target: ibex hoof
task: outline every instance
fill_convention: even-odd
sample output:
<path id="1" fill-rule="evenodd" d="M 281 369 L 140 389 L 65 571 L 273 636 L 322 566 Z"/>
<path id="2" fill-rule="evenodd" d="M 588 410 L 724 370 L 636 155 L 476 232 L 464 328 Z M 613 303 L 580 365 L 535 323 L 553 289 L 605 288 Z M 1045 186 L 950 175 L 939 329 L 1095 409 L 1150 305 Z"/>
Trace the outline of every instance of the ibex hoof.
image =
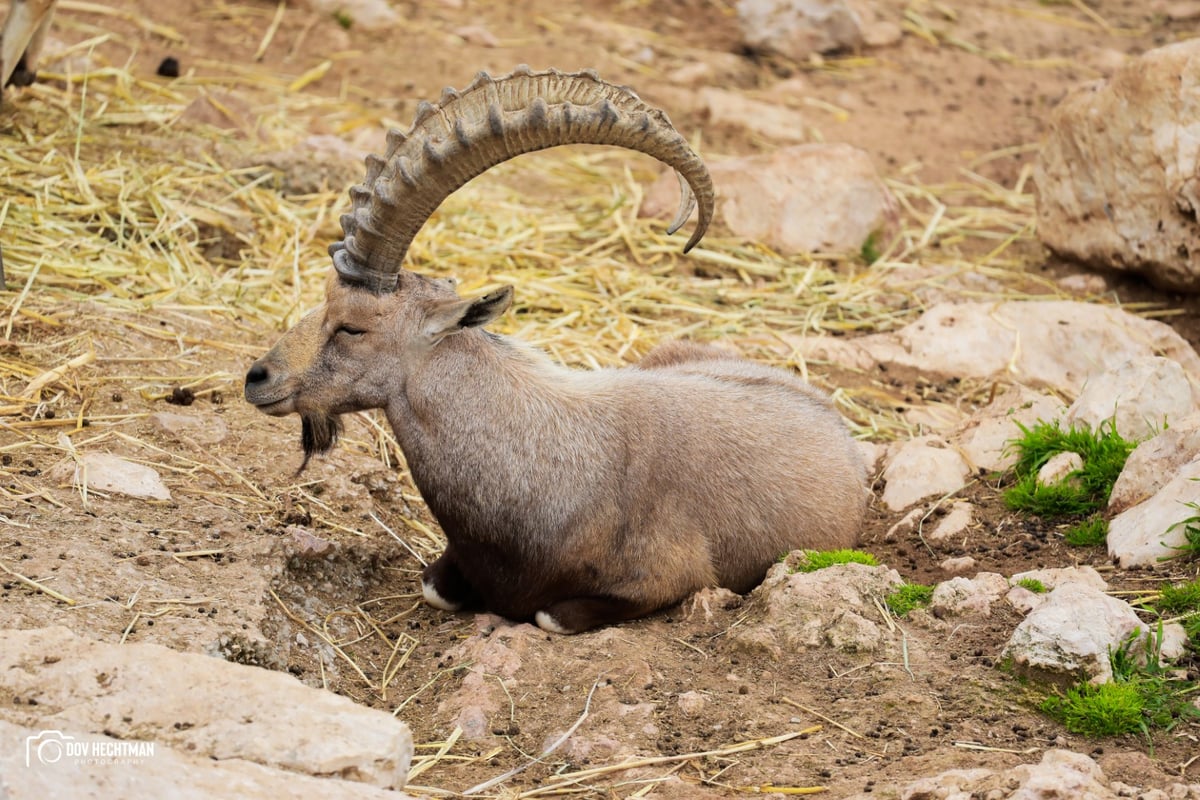
<path id="1" fill-rule="evenodd" d="M 425 602 L 429 605 L 435 608 L 446 611 L 457 611 L 463 608 L 464 604 L 460 603 L 454 603 L 446 599 L 440 594 L 432 583 L 424 580 L 422 582 L 422 592 Z"/>
<path id="2" fill-rule="evenodd" d="M 546 611 L 538 611 L 535 615 L 535 623 L 542 629 L 548 632 L 563 635 L 569 635 L 575 632 L 560 625 L 558 621 Z"/>

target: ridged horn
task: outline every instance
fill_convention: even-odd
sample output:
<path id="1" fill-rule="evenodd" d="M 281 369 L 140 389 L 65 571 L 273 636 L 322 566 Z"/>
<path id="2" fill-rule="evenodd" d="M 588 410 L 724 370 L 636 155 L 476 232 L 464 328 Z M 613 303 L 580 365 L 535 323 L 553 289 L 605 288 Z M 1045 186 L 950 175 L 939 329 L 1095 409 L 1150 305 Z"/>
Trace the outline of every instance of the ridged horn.
<path id="1" fill-rule="evenodd" d="M 631 89 L 602 81 L 594 72 L 565 73 L 555 70 L 535 72 L 522 65 L 509 75 L 495 78 L 481 72 L 462 93 L 447 88 L 437 105 L 421 102 L 410 132 L 390 131 L 385 156 L 368 156 L 366 180 L 351 189 L 352 209 L 341 218 L 344 239 L 329 248 L 340 278 L 378 292 L 394 291 L 405 254 L 424 222 L 451 193 L 485 171 L 520 154 L 567 144 L 615 145 L 650 155 L 676 170 L 681 190 L 679 212 L 667 231 L 676 232 L 699 205 L 698 223 L 683 252 L 689 251 L 703 236 L 713 215 L 714 193 L 708 170 L 662 111 L 643 102 Z"/>

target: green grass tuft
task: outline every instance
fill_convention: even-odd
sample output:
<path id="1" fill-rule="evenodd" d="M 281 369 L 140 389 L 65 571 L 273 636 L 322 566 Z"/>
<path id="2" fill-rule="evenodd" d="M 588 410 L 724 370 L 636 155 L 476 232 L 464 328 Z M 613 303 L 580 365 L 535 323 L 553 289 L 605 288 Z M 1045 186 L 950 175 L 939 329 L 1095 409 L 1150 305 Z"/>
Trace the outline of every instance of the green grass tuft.
<path id="1" fill-rule="evenodd" d="M 1097 515 L 1082 521 L 1068 528 L 1064 535 L 1064 542 L 1070 546 L 1079 547 L 1101 546 L 1105 544 L 1108 531 L 1108 521 Z"/>
<path id="2" fill-rule="evenodd" d="M 887 596 L 886 601 L 888 608 L 898 616 L 903 617 L 916 608 L 925 607 L 929 605 L 931 601 L 934 587 L 920 584 L 905 584 Z"/>
<path id="3" fill-rule="evenodd" d="M 1189 645 L 1196 655 L 1200 655 L 1200 577 L 1186 583 L 1162 586 L 1157 600 L 1151 604 L 1161 615 L 1178 617 L 1188 639 Z"/>
<path id="4" fill-rule="evenodd" d="M 879 249 L 877 232 L 871 232 L 861 246 L 860 251 L 860 257 L 866 265 L 871 265 L 880 259 L 882 254 Z"/>
<path id="5" fill-rule="evenodd" d="M 851 549 L 839 549 L 841 550 L 823 551 L 809 550 L 803 551 L 803 558 L 799 560 L 793 568 L 793 572 L 810 572 L 832 566 L 851 563 L 857 563 L 872 566 L 878 566 L 878 560 L 869 553 Z"/>
<path id="6" fill-rule="evenodd" d="M 1155 608 L 1161 613 L 1175 614 L 1195 612 L 1200 614 L 1200 578 L 1186 583 L 1161 586 L 1159 599 L 1154 603 Z"/>
<path id="7" fill-rule="evenodd" d="M 1117 432 L 1113 423 L 1103 423 L 1094 431 L 1085 427 L 1063 430 L 1057 421 L 1050 423 L 1039 423 L 1030 429 L 1018 423 L 1023 435 L 1009 444 L 1019 455 L 1013 470 L 1017 482 L 1005 492 L 1005 500 L 1010 508 L 1043 516 L 1085 515 L 1098 511 L 1107 503 L 1113 485 L 1136 443 L 1126 440 Z M 1064 452 L 1076 452 L 1083 460 L 1083 467 L 1069 479 L 1046 487 L 1037 482 L 1037 472 L 1053 456 Z"/>
<path id="8" fill-rule="evenodd" d="M 1136 686 L 1128 683 L 1109 683 L 1094 685 L 1084 683 L 1069 689 L 1064 696 L 1050 696 L 1039 705 L 1042 711 L 1061 721 L 1070 732 L 1094 737 L 1111 736 L 1142 731 L 1144 727 L 1142 698 Z"/>
<path id="9" fill-rule="evenodd" d="M 1026 577 L 1017 581 L 1017 585 L 1037 594 L 1042 594 L 1049 591 L 1047 586 L 1041 581 L 1034 578 Z"/>
<path id="10" fill-rule="evenodd" d="M 1136 631 L 1127 638 L 1120 647 L 1109 653 L 1114 682 L 1098 685 L 1083 683 L 1069 689 L 1066 694 L 1048 697 L 1039 706 L 1042 711 L 1058 719 L 1072 732 L 1092 736 L 1109 736 L 1137 732 L 1148 736 L 1151 729 L 1171 730 L 1180 720 L 1200 718 L 1200 711 L 1191 701 L 1200 688 L 1196 682 L 1179 677 L 1179 672 L 1161 662 L 1162 622 L 1146 637 Z"/>

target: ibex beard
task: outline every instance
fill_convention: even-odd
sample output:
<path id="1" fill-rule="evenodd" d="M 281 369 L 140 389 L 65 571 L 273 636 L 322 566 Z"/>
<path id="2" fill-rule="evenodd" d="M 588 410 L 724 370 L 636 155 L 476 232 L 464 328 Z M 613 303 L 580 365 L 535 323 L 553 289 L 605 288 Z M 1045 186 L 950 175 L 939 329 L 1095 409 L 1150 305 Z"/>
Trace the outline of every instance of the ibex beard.
<path id="1" fill-rule="evenodd" d="M 246 398 L 269 415 L 301 414 L 304 462 L 333 446 L 340 431 L 339 414 L 383 408 L 418 489 L 447 537 L 446 550 L 421 575 L 427 603 L 445 610 L 480 608 L 564 634 L 647 615 L 708 586 L 749 592 L 779 556 L 796 548 L 845 548 L 855 543 L 869 494 L 862 457 L 829 398 L 788 371 L 763 366 L 708 345 L 675 342 L 655 349 L 638 366 L 592 371 L 566 369 L 527 344 L 483 330 L 510 307 L 513 291 L 507 286 L 475 299 L 459 297 L 451 283 L 399 268 L 412 238 L 438 203 L 461 184 L 513 155 L 565 143 L 615 144 L 655 156 L 681 175 L 682 202 L 672 232 L 698 207 L 700 219 L 687 247 L 696 244 L 712 216 L 714 194 L 707 170 L 662 112 L 647 106 L 630 90 L 604 83 L 591 73 L 532 72 L 524 68 L 496 81 L 483 74 L 461 95 L 448 89 L 437 108 L 423 104 L 410 134 L 389 133 L 387 156 L 367 158 L 367 180 L 351 190 L 353 210 L 341 219 L 345 238 L 331 247 L 334 266 L 323 306 L 300 321 L 246 374 Z"/>
<path id="2" fill-rule="evenodd" d="M 304 456 L 301 464 L 296 474 L 300 475 L 304 471 L 313 455 L 320 455 L 328 452 L 332 449 L 343 430 L 343 425 L 341 417 L 324 413 L 312 411 L 301 413 L 301 443 Z"/>

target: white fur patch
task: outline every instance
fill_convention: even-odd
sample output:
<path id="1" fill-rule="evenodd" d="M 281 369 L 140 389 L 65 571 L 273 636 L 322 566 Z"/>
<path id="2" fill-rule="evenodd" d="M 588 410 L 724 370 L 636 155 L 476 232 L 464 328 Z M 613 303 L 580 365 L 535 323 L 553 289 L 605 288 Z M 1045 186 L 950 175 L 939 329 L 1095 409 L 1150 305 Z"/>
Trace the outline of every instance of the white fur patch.
<path id="1" fill-rule="evenodd" d="M 542 629 L 548 632 L 563 635 L 570 635 L 572 632 L 564 628 L 548 613 L 544 611 L 538 611 L 535 615 L 535 623 Z"/>
<path id="2" fill-rule="evenodd" d="M 425 602 L 432 607 L 447 611 L 456 611 L 460 609 L 462 605 L 453 603 L 447 600 L 440 595 L 432 583 L 422 580 L 422 592 Z"/>

